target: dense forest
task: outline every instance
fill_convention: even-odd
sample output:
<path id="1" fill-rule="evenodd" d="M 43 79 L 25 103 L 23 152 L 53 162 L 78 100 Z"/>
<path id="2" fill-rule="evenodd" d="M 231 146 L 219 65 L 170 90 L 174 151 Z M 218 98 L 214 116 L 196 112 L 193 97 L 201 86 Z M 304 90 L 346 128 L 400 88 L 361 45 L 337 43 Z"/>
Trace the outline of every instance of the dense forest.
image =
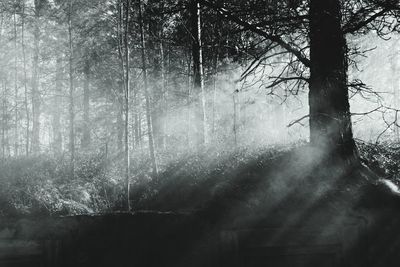
<path id="1" fill-rule="evenodd" d="M 282 0 L 222 1 L 200 0 L 1 0 L 0 8 L 0 215 L 35 214 L 78 214 L 140 209 L 152 207 L 145 202 L 155 198 L 160 203 L 172 193 L 190 194 L 207 179 L 229 175 L 236 165 L 260 154 L 274 155 L 308 143 L 323 151 L 332 163 L 339 159 L 349 165 L 367 162 L 396 182 L 399 133 L 398 114 L 400 110 L 399 89 L 399 29 L 400 4 L 395 0 Z M 193 208 L 197 202 L 180 204 L 186 201 L 185 197 L 178 197 L 176 207 Z M 200 193 L 195 198 L 206 197 Z"/>

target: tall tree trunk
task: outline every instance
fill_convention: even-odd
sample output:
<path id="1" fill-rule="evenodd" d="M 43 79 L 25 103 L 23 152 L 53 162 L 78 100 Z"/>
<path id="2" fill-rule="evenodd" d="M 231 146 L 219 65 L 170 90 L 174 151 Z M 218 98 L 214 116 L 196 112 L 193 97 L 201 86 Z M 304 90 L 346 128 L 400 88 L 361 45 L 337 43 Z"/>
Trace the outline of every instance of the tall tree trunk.
<path id="1" fill-rule="evenodd" d="M 2 82 L 2 97 L 1 116 L 1 144 L 2 158 L 4 161 L 5 157 L 5 127 L 6 129 L 5 122 L 5 98 L 6 100 L 5 91 L 5 83 L 3 79 Z"/>
<path id="2" fill-rule="evenodd" d="M 347 84 L 348 77 L 347 76 L 348 65 L 347 60 L 347 44 L 341 26 L 341 21 L 340 0 L 310 0 L 310 57 L 311 61 L 310 72 L 311 75 L 310 80 L 309 103 L 310 111 L 310 140 L 313 145 L 320 146 L 330 154 L 352 162 L 358 159 L 358 152 L 353 138 L 351 118 Z"/>
<path id="3" fill-rule="evenodd" d="M 22 2 L 22 6 L 21 27 L 21 41 L 23 60 L 24 83 L 24 104 L 26 119 L 26 125 L 25 144 L 25 154 L 29 156 L 30 138 L 30 115 L 28 97 L 27 75 L 26 58 L 25 34 L 25 0 L 23 0 Z"/>
<path id="4" fill-rule="evenodd" d="M 212 127 L 211 125 L 212 139 L 214 140 L 216 136 L 216 108 L 217 88 L 218 69 L 219 55 L 219 50 L 216 48 L 214 52 L 213 65 L 213 89 L 212 108 Z"/>
<path id="5" fill-rule="evenodd" d="M 129 114 L 130 126 L 129 124 L 130 139 L 129 143 L 131 148 L 131 151 L 133 151 L 136 149 L 135 142 L 136 144 L 135 135 L 135 112 L 133 107 L 134 107 L 134 98 L 135 92 L 134 94 L 135 88 L 133 87 L 130 88 L 130 93 L 129 106 L 130 106 L 129 110 Z"/>
<path id="6" fill-rule="evenodd" d="M 223 53 L 223 48 L 224 44 L 222 43 L 224 39 L 222 31 L 223 27 L 223 20 L 218 20 L 215 24 L 213 29 L 214 35 L 217 39 L 217 42 L 213 50 L 213 81 L 212 104 L 212 111 L 211 128 L 211 132 L 212 136 L 211 137 L 213 141 L 216 139 L 216 133 L 217 107 L 217 91 L 218 71 L 220 60 L 220 55 L 222 51 Z M 219 1 L 220 6 L 224 6 L 225 2 L 224 0 Z"/>
<path id="7" fill-rule="evenodd" d="M 75 167 L 75 136 L 74 121 L 75 117 L 74 106 L 74 90 L 73 61 L 74 53 L 73 55 L 72 26 L 72 0 L 69 1 L 68 23 L 68 27 L 69 49 L 69 125 L 69 141 L 70 163 L 70 172 L 72 178 L 74 177 Z"/>
<path id="8" fill-rule="evenodd" d="M 36 154 L 40 152 L 40 105 L 39 78 L 39 53 L 40 31 L 40 21 L 41 4 L 41 0 L 35 0 L 35 9 L 34 32 L 34 43 L 33 62 L 32 85 L 32 134 L 31 149 L 33 154 Z"/>
<path id="9" fill-rule="evenodd" d="M 117 125 L 117 147 L 118 153 L 121 153 L 123 150 L 123 137 L 124 133 L 123 120 L 123 112 L 124 114 L 123 108 L 123 104 L 119 101 L 117 99 L 115 106 L 116 104 L 117 112 L 117 117 L 116 121 Z"/>
<path id="10" fill-rule="evenodd" d="M 205 100 L 203 69 L 202 42 L 201 17 L 201 13 L 200 4 L 198 0 L 191 0 L 190 4 L 191 20 L 191 29 L 193 41 L 192 42 L 193 71 L 193 78 L 195 98 L 196 103 L 195 116 L 197 136 L 196 138 L 199 145 L 203 145 L 207 142 L 206 133 L 206 123 Z"/>
<path id="11" fill-rule="evenodd" d="M 5 98 L 6 100 L 5 93 L 5 82 L 4 80 L 6 75 L 5 74 L 3 69 L 0 70 L 1 86 L 1 125 L 0 123 L 1 131 L 1 146 L 2 160 L 6 159 L 5 158 L 5 121 L 4 123 L 5 116 L 4 112 L 5 108 Z M 2 39 L 4 19 L 4 14 L 2 11 L 1 15 L 0 24 L 0 40 Z"/>
<path id="12" fill-rule="evenodd" d="M 193 83 L 191 77 L 192 79 L 192 67 L 191 69 L 192 62 L 192 58 L 188 52 L 187 59 L 187 71 L 186 75 L 187 79 L 187 100 L 186 98 L 188 111 L 186 117 L 187 115 L 187 129 L 186 133 L 187 133 L 186 139 L 187 137 L 187 144 L 189 148 L 191 145 L 191 133 L 192 107 L 192 91 Z"/>
<path id="13" fill-rule="evenodd" d="M 167 90 L 165 72 L 165 58 L 163 39 L 163 29 L 161 29 L 159 48 L 160 52 L 160 62 L 161 70 L 160 68 L 161 75 L 161 79 L 162 101 L 162 114 L 164 114 L 164 116 L 168 113 L 167 94 L 168 94 Z M 161 141 L 160 147 L 162 147 L 164 151 L 166 148 L 167 125 L 167 120 L 166 117 L 162 118 Z"/>
<path id="14" fill-rule="evenodd" d="M 125 184 L 127 200 L 127 210 L 130 211 L 130 168 L 129 133 L 129 103 L 130 91 L 129 54 L 130 56 L 129 49 L 129 42 L 128 38 L 129 34 L 129 20 L 130 4 L 130 0 L 126 0 L 125 7 L 125 32 L 124 37 L 125 59 L 125 81 L 124 104 L 124 113 L 125 117 L 124 124 L 124 151 L 125 173 Z"/>
<path id="15" fill-rule="evenodd" d="M 117 27 L 117 38 L 118 44 L 117 42 L 119 61 L 120 73 L 120 79 L 121 81 L 119 90 L 117 97 L 117 103 L 118 108 L 117 119 L 117 146 L 118 152 L 123 152 L 123 144 L 124 126 L 123 122 L 124 110 L 124 105 L 123 96 L 125 93 L 125 88 L 126 84 L 125 79 L 125 60 L 123 54 L 123 42 L 124 38 L 123 33 L 123 5 L 122 0 L 118 0 L 117 3 L 118 14 Z"/>
<path id="16" fill-rule="evenodd" d="M 15 6 L 13 17 L 13 21 L 14 41 L 14 49 L 15 53 L 14 58 L 14 96 L 15 100 L 14 109 L 14 124 L 15 122 L 14 129 L 14 156 L 18 156 L 19 152 L 19 129 L 18 125 L 19 121 L 19 101 L 18 96 L 19 92 L 18 87 L 18 75 L 17 64 L 18 60 L 17 45 L 18 38 L 17 33 L 17 28 L 16 15 L 17 11 Z"/>
<path id="17" fill-rule="evenodd" d="M 157 166 L 156 157 L 152 127 L 151 115 L 150 98 L 148 87 L 148 80 L 147 73 L 146 58 L 145 49 L 146 51 L 145 40 L 143 20 L 143 16 L 142 4 L 141 0 L 137 0 L 139 1 L 139 20 L 140 28 L 141 44 L 141 48 L 142 70 L 144 91 L 146 106 L 146 118 L 148 131 L 149 151 L 152 166 L 153 176 L 157 175 L 158 171 Z"/>
<path id="18" fill-rule="evenodd" d="M 62 142 L 61 121 L 61 117 L 62 95 L 62 81 L 63 77 L 62 66 L 62 58 L 59 56 L 56 61 L 56 68 L 55 87 L 55 91 L 53 106 L 52 126 L 53 134 L 53 150 L 55 154 L 60 155 L 62 151 Z"/>
<path id="19" fill-rule="evenodd" d="M 84 72 L 85 80 L 84 78 L 83 106 L 83 118 L 84 122 L 83 127 L 83 131 L 82 146 L 85 150 L 86 149 L 90 146 L 91 141 L 90 126 L 90 119 L 89 115 L 90 109 L 90 65 L 89 60 L 86 60 L 85 65 Z"/>
<path id="20" fill-rule="evenodd" d="M 8 110 L 7 99 L 8 93 L 7 84 L 7 80 L 3 77 L 2 84 L 3 89 L 2 92 L 2 118 L 1 122 L 2 136 L 2 158 L 5 160 L 8 149 L 9 144 L 8 143 L 7 131 L 8 127 Z"/>
<path id="21" fill-rule="evenodd" d="M 139 101 L 140 95 L 138 88 L 135 88 L 134 91 L 133 101 L 134 103 L 134 128 L 135 142 L 135 146 L 136 148 L 141 147 L 141 121 Z"/>

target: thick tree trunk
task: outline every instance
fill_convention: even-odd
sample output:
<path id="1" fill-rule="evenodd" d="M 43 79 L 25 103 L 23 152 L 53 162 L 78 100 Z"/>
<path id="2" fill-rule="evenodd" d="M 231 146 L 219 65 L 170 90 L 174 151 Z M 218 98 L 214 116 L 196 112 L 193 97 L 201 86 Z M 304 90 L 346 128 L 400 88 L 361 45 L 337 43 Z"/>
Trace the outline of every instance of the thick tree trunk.
<path id="1" fill-rule="evenodd" d="M 148 133 L 149 151 L 151 162 L 152 167 L 153 175 L 156 176 L 158 172 L 156 158 L 156 154 L 155 150 L 153 133 L 152 126 L 151 114 L 150 99 L 148 84 L 147 70 L 146 61 L 146 56 L 145 52 L 146 48 L 145 43 L 145 37 L 144 32 L 142 3 L 141 0 L 139 0 L 139 22 L 140 26 L 141 44 L 141 52 L 142 68 L 143 82 L 145 99 L 146 109 L 146 117 Z"/>
<path id="2" fill-rule="evenodd" d="M 198 0 L 191 0 L 190 4 L 191 20 L 191 31 L 193 40 L 192 43 L 193 71 L 194 95 L 195 93 L 196 109 L 195 107 L 196 127 L 197 136 L 196 138 L 199 145 L 203 145 L 207 142 L 206 135 L 206 125 L 205 102 L 204 82 L 203 75 L 203 66 L 202 45 L 201 34 L 202 36 L 201 25 L 201 16 L 200 5 Z"/>
<path id="3" fill-rule="evenodd" d="M 353 138 L 351 118 L 347 84 L 348 79 L 347 74 L 348 65 L 347 60 L 347 46 L 345 38 L 341 28 L 340 0 L 310 0 L 310 55 L 311 63 L 310 70 L 311 74 L 310 81 L 309 101 L 310 113 L 310 140 L 313 145 L 321 146 L 325 150 L 331 155 L 337 155 L 342 159 L 353 161 L 358 159 L 358 152 Z"/>
<path id="4" fill-rule="evenodd" d="M 62 58 L 58 56 L 56 63 L 55 92 L 53 106 L 52 129 L 53 127 L 53 150 L 55 154 L 59 155 L 62 151 L 62 142 L 61 121 L 61 117 L 62 95 L 62 81 L 63 77 L 62 64 Z"/>
<path id="5" fill-rule="evenodd" d="M 83 102 L 83 122 L 84 120 L 83 127 L 82 147 L 86 149 L 90 146 L 91 141 L 90 126 L 90 118 L 89 114 L 90 110 L 90 64 L 88 60 L 85 63 L 84 75 L 85 75 L 84 83 Z"/>

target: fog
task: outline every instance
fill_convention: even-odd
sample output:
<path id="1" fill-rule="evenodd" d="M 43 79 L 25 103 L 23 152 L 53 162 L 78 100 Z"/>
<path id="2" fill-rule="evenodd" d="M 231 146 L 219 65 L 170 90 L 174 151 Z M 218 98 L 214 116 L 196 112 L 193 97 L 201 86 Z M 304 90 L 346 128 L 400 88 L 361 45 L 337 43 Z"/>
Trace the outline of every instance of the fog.
<path id="1" fill-rule="evenodd" d="M 41 184 L 32 191 L 37 199 L 47 187 L 46 193 L 55 198 L 53 203 L 56 207 L 58 198 L 68 197 L 87 204 L 91 211 L 100 210 L 86 196 L 93 190 L 109 209 L 113 200 L 103 200 L 108 193 L 119 200 L 124 181 L 124 164 L 130 159 L 132 173 L 126 180 L 136 185 L 154 178 L 150 171 L 149 162 L 157 163 L 161 173 L 181 160 L 193 160 L 189 169 L 199 165 L 212 167 L 241 153 L 244 159 L 255 150 L 261 153 L 278 148 L 284 149 L 309 141 L 307 68 L 293 61 L 292 57 L 275 47 L 268 52 L 280 55 L 255 62 L 259 51 L 251 46 L 260 41 L 257 47 L 261 50 L 268 46 L 267 41 L 243 34 L 228 34 L 215 38 L 207 20 L 204 28 L 203 65 L 205 126 L 206 144 L 199 146 L 197 138 L 199 88 L 194 88 L 193 41 L 188 37 L 186 13 L 178 13 L 168 18 L 163 25 L 165 38 L 158 36 L 157 22 L 148 17 L 141 35 L 139 11 L 132 8 L 131 24 L 127 23 L 116 2 L 96 1 L 84 4 L 76 0 L 71 7 L 64 2 L 48 2 L 49 6 L 35 7 L 33 0 L 15 6 L 3 3 L 0 40 L 0 106 L 1 118 L 0 131 L 1 157 L 11 173 L 21 169 L 24 173 L 14 175 L 25 178 L 31 169 L 41 169 L 33 175 Z M 394 34 L 381 39 L 372 34 L 357 36 L 347 36 L 349 47 L 349 84 L 359 84 L 357 88 L 349 87 L 354 136 L 358 139 L 369 143 L 398 141 L 397 112 L 399 108 L 398 48 L 399 38 Z M 79 178 L 76 187 L 53 186 L 54 180 L 63 177 L 62 186 L 67 180 L 68 175 Z M 288 78 L 292 75 L 305 75 L 300 81 L 279 82 L 279 77 Z M 93 180 L 105 182 L 107 189 L 95 186 Z M 132 26 L 128 35 L 123 28 Z M 150 137 L 154 137 L 154 148 L 151 143 Z M 5 180 L 13 181 L 12 175 Z M 86 193 L 77 197 L 79 191 Z M 126 113 L 128 118 L 125 130 Z"/>

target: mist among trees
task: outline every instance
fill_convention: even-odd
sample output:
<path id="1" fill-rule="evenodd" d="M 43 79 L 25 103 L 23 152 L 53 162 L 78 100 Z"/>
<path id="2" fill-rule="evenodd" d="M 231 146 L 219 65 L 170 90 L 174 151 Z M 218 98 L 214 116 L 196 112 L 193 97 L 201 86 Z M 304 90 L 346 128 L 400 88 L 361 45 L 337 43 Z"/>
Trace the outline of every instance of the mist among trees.
<path id="1" fill-rule="evenodd" d="M 343 1 L 336 0 L 232 1 L 189 0 L 185 1 L 121 0 L 5 0 L 0 3 L 0 131 L 1 181 L 5 186 L 0 190 L 3 212 L 29 213 L 38 211 L 53 214 L 98 212 L 135 209 L 138 201 L 158 193 L 157 185 L 173 166 L 195 172 L 201 165 L 212 168 L 212 162 L 246 155 L 276 149 L 283 150 L 309 142 L 334 163 L 339 159 L 349 166 L 360 163 L 360 155 L 365 158 L 366 145 L 398 142 L 399 82 L 398 22 L 400 6 L 397 1 L 383 0 Z"/>

